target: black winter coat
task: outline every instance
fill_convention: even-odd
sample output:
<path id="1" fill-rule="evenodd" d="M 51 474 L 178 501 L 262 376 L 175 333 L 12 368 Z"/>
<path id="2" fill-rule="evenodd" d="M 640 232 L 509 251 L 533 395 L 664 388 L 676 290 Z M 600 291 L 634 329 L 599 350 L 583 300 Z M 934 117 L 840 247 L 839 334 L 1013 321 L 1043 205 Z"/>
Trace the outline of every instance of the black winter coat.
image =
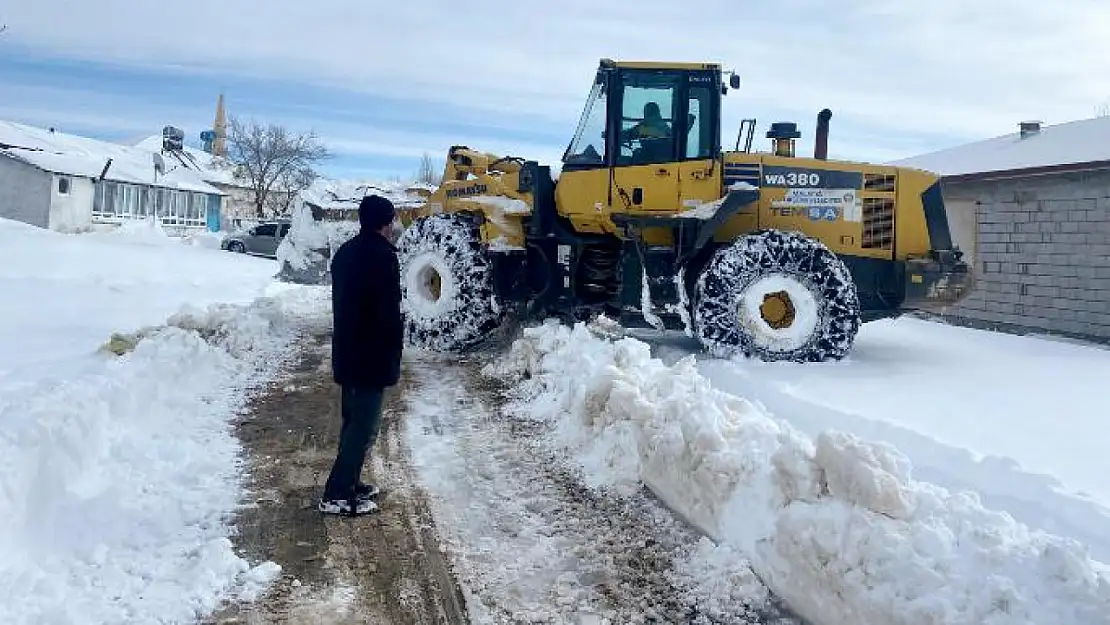
<path id="1" fill-rule="evenodd" d="M 400 364 L 403 346 L 403 322 L 400 307 L 401 297 L 399 267 L 395 247 L 377 232 L 363 231 L 339 247 L 331 261 L 333 317 L 332 361 L 334 381 L 339 385 L 360 388 L 382 388 L 396 384 L 400 376 Z"/>

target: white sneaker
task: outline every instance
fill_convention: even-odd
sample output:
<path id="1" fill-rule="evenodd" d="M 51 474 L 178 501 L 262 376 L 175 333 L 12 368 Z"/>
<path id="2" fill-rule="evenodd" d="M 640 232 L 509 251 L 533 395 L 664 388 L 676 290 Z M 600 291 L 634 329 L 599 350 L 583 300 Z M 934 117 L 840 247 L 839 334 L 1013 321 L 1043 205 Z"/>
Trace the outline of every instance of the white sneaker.
<path id="1" fill-rule="evenodd" d="M 349 500 L 339 500 L 341 499 L 327 500 L 321 499 L 318 504 L 318 510 L 326 514 L 356 516 L 371 513 L 377 511 L 378 507 L 376 503 L 369 499 L 357 499 L 356 506 L 353 511 Z"/>

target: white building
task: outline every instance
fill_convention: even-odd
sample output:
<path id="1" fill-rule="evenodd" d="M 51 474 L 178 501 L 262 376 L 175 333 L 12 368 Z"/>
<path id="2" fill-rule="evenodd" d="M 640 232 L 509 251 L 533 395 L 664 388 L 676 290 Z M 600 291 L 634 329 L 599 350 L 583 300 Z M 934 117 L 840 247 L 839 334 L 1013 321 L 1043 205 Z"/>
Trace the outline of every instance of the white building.
<path id="1" fill-rule="evenodd" d="M 136 148 L 161 154 L 167 164 L 191 170 L 201 179 L 219 190 L 225 197 L 222 207 L 220 229 L 225 230 L 233 230 L 257 220 L 253 191 L 248 184 L 234 177 L 235 165 L 226 159 L 195 148 L 183 145 L 167 149 L 164 135 L 153 135 L 136 144 Z"/>
<path id="2" fill-rule="evenodd" d="M 177 166 L 151 151 L 0 120 L 0 216 L 59 231 L 86 231 L 100 224 L 119 224 L 126 220 L 156 216 L 168 231 L 181 234 L 203 230 L 218 231 L 225 194 L 189 169 Z"/>

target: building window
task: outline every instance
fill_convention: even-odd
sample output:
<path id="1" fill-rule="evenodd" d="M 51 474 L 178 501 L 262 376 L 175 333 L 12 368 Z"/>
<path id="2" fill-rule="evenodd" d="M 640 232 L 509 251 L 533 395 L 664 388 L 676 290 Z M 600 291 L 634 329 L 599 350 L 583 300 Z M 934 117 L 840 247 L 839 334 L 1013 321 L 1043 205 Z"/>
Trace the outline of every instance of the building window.
<path id="1" fill-rule="evenodd" d="M 70 192 L 71 179 L 67 177 L 58 177 L 58 195 L 68 195 Z"/>
<path id="2" fill-rule="evenodd" d="M 203 194 L 139 185 L 102 181 L 96 184 L 94 195 L 93 216 L 109 223 L 117 223 L 123 219 L 142 218 L 157 216 L 164 225 L 195 226 L 205 226 L 207 196 Z"/>
<path id="3" fill-rule="evenodd" d="M 117 210 L 117 202 L 120 194 L 117 183 L 101 181 L 96 184 L 96 188 L 94 194 L 94 205 L 93 216 L 104 218 L 115 218 Z"/>

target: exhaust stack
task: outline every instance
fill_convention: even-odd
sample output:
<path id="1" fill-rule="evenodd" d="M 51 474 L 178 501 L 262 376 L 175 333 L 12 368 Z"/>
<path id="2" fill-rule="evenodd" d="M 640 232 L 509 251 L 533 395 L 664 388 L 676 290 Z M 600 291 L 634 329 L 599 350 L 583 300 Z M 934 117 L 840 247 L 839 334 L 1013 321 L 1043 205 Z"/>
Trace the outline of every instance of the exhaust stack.
<path id="1" fill-rule="evenodd" d="M 828 152 L 828 145 L 829 123 L 832 116 L 832 111 L 826 108 L 819 112 L 817 119 L 817 123 L 814 154 L 814 159 L 827 160 Z"/>

